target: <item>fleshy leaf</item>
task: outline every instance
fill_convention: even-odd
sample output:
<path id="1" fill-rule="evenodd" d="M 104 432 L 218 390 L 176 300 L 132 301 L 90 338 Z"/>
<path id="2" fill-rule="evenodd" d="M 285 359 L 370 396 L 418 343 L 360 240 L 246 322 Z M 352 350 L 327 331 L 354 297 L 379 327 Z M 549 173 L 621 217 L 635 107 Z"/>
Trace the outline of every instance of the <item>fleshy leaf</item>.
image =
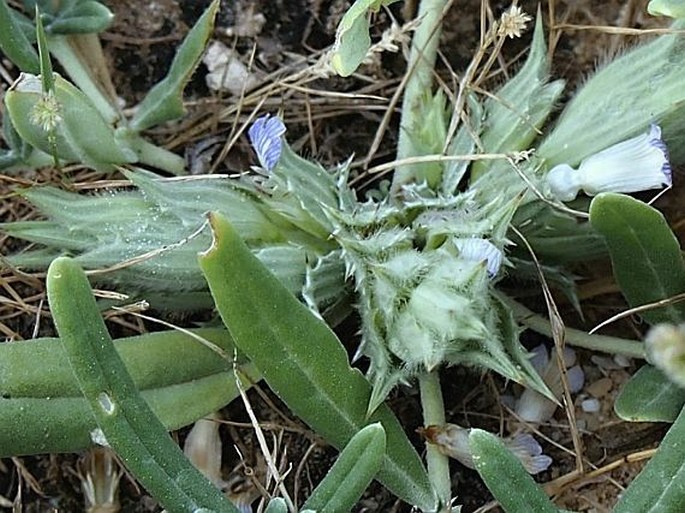
<path id="1" fill-rule="evenodd" d="M 650 365 L 645 365 L 632 376 L 622 389 L 614 405 L 615 413 L 622 419 L 634 422 L 673 422 L 677 417 L 685 404 L 685 390 L 677 386 L 659 370 Z"/>
<path id="2" fill-rule="evenodd" d="M 58 158 L 67 162 L 80 162 L 98 169 L 111 169 L 114 165 L 135 162 L 138 157 L 130 150 L 116 145 L 112 127 L 106 123 L 96 108 L 82 92 L 58 75 L 54 75 L 54 95 L 45 97 L 42 91 L 40 76 L 22 74 L 5 95 L 5 106 L 15 128 L 22 138 L 38 149 L 49 154 L 55 153 Z M 46 118 L 46 108 L 54 106 L 53 118 Z M 46 98 L 54 100 L 53 104 L 45 104 Z"/>
<path id="3" fill-rule="evenodd" d="M 435 499 L 424 468 L 396 418 L 384 404 L 371 416 L 367 418 L 366 411 L 371 388 L 359 371 L 350 367 L 343 347 L 333 332 L 290 293 L 280 283 L 250 252 L 228 221 L 219 214 L 210 214 L 210 220 L 214 233 L 214 241 L 211 248 L 200 256 L 200 266 L 205 274 L 218 309 L 236 344 L 258 368 L 273 391 L 288 405 L 291 410 L 335 447 L 342 449 L 359 430 L 370 423 L 380 421 L 387 434 L 387 452 L 377 479 L 401 498 L 423 509 L 435 510 Z"/>
<path id="4" fill-rule="evenodd" d="M 53 318 L 65 352 L 80 388 L 88 403 L 107 444 L 115 451 L 127 468 L 160 503 L 172 512 L 193 511 L 206 507 L 218 513 L 240 513 L 187 459 L 142 397 L 115 348 L 100 313 L 85 273 L 71 258 L 63 257 L 55 260 L 50 266 L 47 276 L 47 293 Z"/>
<path id="5" fill-rule="evenodd" d="M 679 415 L 661 442 L 657 453 L 647 464 L 642 471 L 626 490 L 621 494 L 621 498 L 614 508 L 613 513 L 680 513 L 685 503 L 685 487 L 681 486 L 685 476 L 685 453 L 682 449 L 682 444 L 685 437 L 685 409 Z"/>
<path id="6" fill-rule="evenodd" d="M 341 452 L 338 458 L 323 480 L 317 486 L 305 503 L 302 509 L 310 509 L 320 513 L 339 513 L 351 511 L 380 468 L 385 452 L 386 439 L 384 430 L 380 422 L 366 426 L 355 435 Z"/>
<path id="7" fill-rule="evenodd" d="M 685 268 L 679 243 L 662 214 L 647 204 L 625 195 L 610 193 L 597 195 L 593 200 L 590 209 L 590 220 L 594 228 L 605 238 L 612 260 L 614 275 L 629 305 L 635 307 L 659 301 L 685 292 Z M 679 323 L 685 320 L 685 305 L 681 302 L 641 312 L 639 314 L 652 324 L 663 322 Z"/>

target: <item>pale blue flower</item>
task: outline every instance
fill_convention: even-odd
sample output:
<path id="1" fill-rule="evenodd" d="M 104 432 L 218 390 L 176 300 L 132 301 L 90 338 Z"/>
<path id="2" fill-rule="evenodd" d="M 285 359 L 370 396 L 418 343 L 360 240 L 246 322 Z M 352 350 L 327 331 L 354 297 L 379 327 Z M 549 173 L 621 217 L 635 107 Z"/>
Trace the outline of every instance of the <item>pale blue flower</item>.
<path id="1" fill-rule="evenodd" d="M 497 274 L 501 266 L 503 256 L 501 251 L 492 243 L 488 239 L 475 238 L 465 238 L 455 239 L 454 243 L 459 251 L 459 255 L 462 259 L 475 262 L 486 262 L 486 267 L 489 277 L 492 278 Z"/>
<path id="2" fill-rule="evenodd" d="M 267 172 L 271 172 L 277 164 L 280 158 L 282 150 L 282 137 L 287 129 L 280 118 L 271 116 L 267 114 L 256 119 L 248 131 L 248 136 L 253 147 L 256 153 L 262 169 Z"/>
<path id="3" fill-rule="evenodd" d="M 458 461 L 471 469 L 475 468 L 472 451 L 470 446 L 469 437 L 471 430 L 455 424 L 448 423 L 444 425 L 432 425 L 419 429 L 420 434 L 430 443 L 434 445 L 441 453 Z M 552 463 L 552 458 L 544 454 L 541 446 L 532 435 L 525 433 L 517 433 L 501 439 L 506 448 L 515 455 L 530 474 L 536 474 L 546 470 Z"/>
<path id="4" fill-rule="evenodd" d="M 562 201 L 572 201 L 581 189 L 588 195 L 593 196 L 602 192 L 615 192 L 630 193 L 672 185 L 671 169 L 666 146 L 661 136 L 661 128 L 653 123 L 648 132 L 614 145 L 591 156 L 582 161 L 577 170 L 566 164 L 557 165 L 547 173 L 547 182 L 553 195 Z"/>

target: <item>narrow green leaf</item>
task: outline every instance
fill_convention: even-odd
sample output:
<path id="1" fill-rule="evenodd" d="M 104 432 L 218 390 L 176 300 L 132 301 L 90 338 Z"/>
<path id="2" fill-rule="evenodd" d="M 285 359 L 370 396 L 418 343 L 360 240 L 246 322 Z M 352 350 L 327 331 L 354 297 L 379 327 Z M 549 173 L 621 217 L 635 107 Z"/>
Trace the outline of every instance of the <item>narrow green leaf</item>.
<path id="1" fill-rule="evenodd" d="M 624 420 L 635 422 L 673 422 L 677 417 L 685 404 L 685 390 L 676 385 L 659 370 L 650 365 L 645 365 L 624 385 L 614 405 L 615 413 Z"/>
<path id="2" fill-rule="evenodd" d="M 91 434 L 98 426 L 89 405 L 84 397 L 62 396 L 57 395 L 45 397 L 20 397 L 0 398 L 0 458 L 36 454 L 77 452 L 94 445 Z M 223 371 L 209 376 L 158 388 L 142 390 L 141 395 L 168 431 L 179 429 L 213 413 L 232 401 L 239 396 L 233 372 Z M 255 372 L 254 379 L 258 381 L 259 377 Z M 250 383 L 245 383 L 246 389 Z"/>
<path id="3" fill-rule="evenodd" d="M 629 305 L 635 307 L 659 301 L 685 292 L 685 268 L 679 243 L 662 214 L 648 205 L 629 196 L 612 193 L 603 193 L 594 198 L 590 207 L 590 220 L 594 229 L 604 236 L 611 256 L 614 275 Z M 677 303 L 639 313 L 645 320 L 653 325 L 662 322 L 681 323 L 685 318 L 685 304 Z"/>
<path id="4" fill-rule="evenodd" d="M 614 513 L 682 513 L 685 502 L 685 453 L 682 446 L 685 435 L 685 411 L 683 409 L 662 441 L 656 454 L 623 494 L 621 498 L 614 508 Z"/>
<path id="5" fill-rule="evenodd" d="M 371 45 L 371 39 L 369 33 L 369 21 L 370 11 L 377 11 L 381 5 L 388 5 L 398 0 L 356 0 L 349 8 L 340 22 L 336 32 L 336 39 L 332 49 L 331 64 L 335 71 L 341 76 L 349 76 L 357 69 L 365 57 Z"/>
<path id="6" fill-rule="evenodd" d="M 252 254 L 228 221 L 219 214 L 211 214 L 210 220 L 214 233 L 213 247 L 200 256 L 200 265 L 206 277 L 218 309 L 236 344 L 258 368 L 273 391 L 283 399 L 292 411 L 335 447 L 341 450 L 360 429 L 372 422 L 381 421 L 387 436 L 387 452 L 377 479 L 400 497 L 424 510 L 433 511 L 436 506 L 436 500 L 421 462 L 397 420 L 384 404 L 368 419 L 366 415 L 371 389 L 369 384 L 359 371 L 350 367 L 345 350 L 333 332 L 292 295 Z"/>
<path id="7" fill-rule="evenodd" d="M 355 435 L 345 447 L 334 464 L 325 477 L 315 489 L 303 506 L 304 509 L 311 509 L 321 513 L 343 513 L 352 509 L 357 502 L 380 468 L 385 451 L 386 442 L 384 429 L 380 423 L 367 425 Z"/>
<path id="8" fill-rule="evenodd" d="M 532 141 L 538 136 L 540 128 L 546 120 L 564 89 L 565 83 L 561 80 L 548 83 L 549 71 L 549 64 L 541 13 L 538 14 L 533 39 L 527 60 L 516 75 L 500 88 L 492 98 L 488 98 L 484 104 L 485 117 L 481 139 L 482 148 L 485 153 L 502 153 L 527 149 Z M 496 168 L 498 172 L 511 172 L 511 167 L 507 162 L 475 161 L 472 166 L 472 181 L 484 174 L 487 170 Z"/>
<path id="9" fill-rule="evenodd" d="M 51 34 L 71 34 L 98 33 L 103 31 L 108 28 L 114 17 L 113 13 L 102 3 L 95 1 L 78 1 L 70 5 L 65 9 L 60 9 L 55 17 L 49 21 L 46 27 L 47 32 Z"/>
<path id="10" fill-rule="evenodd" d="M 0 0 L 0 48 L 5 56 L 6 56 L 23 71 L 36 74 L 40 69 L 40 63 L 38 55 L 33 46 L 22 29 L 19 20 L 19 15 L 13 12 L 9 7 L 6 0 Z"/>
<path id="11" fill-rule="evenodd" d="M 525 469 L 519 460 L 504 445 L 497 437 L 485 431 L 477 429 L 472 429 L 469 438 L 474 463 L 477 470 L 490 490 L 507 513 L 558 513 L 557 509 Z"/>
<path id="12" fill-rule="evenodd" d="M 47 280 L 48 297 L 55 324 L 75 376 L 98 424 L 108 444 L 132 473 L 170 513 L 188 513 L 204 507 L 218 512 L 237 513 L 237 509 L 187 460 L 178 446 L 169 436 L 166 429 L 140 395 L 123 362 L 116 351 L 101 316 L 85 273 L 71 258 L 62 257 L 55 260 L 48 269 Z"/>
<path id="13" fill-rule="evenodd" d="M 35 11 L 36 37 L 38 46 L 40 63 L 40 74 L 43 87 L 43 95 L 52 94 L 54 90 L 54 82 L 53 71 L 48 48 L 45 30 L 42 23 L 41 14 L 37 5 L 36 6 Z"/>
<path id="14" fill-rule="evenodd" d="M 204 51 L 205 45 L 213 30 L 214 20 L 220 4 L 219 0 L 214 0 L 188 34 L 178 51 L 165 78 L 151 89 L 143 100 L 137 107 L 136 113 L 130 123 L 132 130 L 141 131 L 153 126 L 182 116 L 185 112 L 182 100 L 182 94 L 186 84 L 197 66 Z"/>

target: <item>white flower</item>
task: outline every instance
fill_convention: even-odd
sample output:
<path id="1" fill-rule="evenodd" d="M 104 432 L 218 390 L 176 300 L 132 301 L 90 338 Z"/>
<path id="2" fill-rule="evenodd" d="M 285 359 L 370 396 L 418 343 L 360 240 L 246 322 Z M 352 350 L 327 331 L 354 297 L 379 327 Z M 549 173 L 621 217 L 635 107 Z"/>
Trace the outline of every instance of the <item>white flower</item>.
<path id="1" fill-rule="evenodd" d="M 280 158 L 282 150 L 282 137 L 286 130 L 286 128 L 281 119 L 277 117 L 271 117 L 268 114 L 257 119 L 248 130 L 248 136 L 253 147 L 256 153 L 262 169 L 267 172 L 271 172 L 278 162 Z"/>
<path id="2" fill-rule="evenodd" d="M 511 38 L 517 38 L 521 37 L 521 32 L 525 29 L 528 22 L 533 18 L 522 11 L 521 7 L 515 6 L 512 5 L 509 9 L 503 13 L 500 20 L 500 24 L 498 28 L 498 33 L 503 36 Z"/>
<path id="3" fill-rule="evenodd" d="M 562 201 L 572 201 L 581 189 L 588 195 L 593 196 L 602 192 L 615 192 L 630 193 L 672 185 L 671 169 L 666 146 L 661 137 L 661 128 L 657 125 L 652 123 L 649 132 L 614 145 L 583 160 L 577 170 L 566 164 L 557 165 L 547 173 L 547 182 L 553 195 Z"/>
<path id="4" fill-rule="evenodd" d="M 497 274 L 501 266 L 502 260 L 502 252 L 496 246 L 486 239 L 476 238 L 463 238 L 459 239 L 454 239 L 454 243 L 459 251 L 459 256 L 465 260 L 477 262 L 486 262 L 486 266 L 489 277 L 492 278 Z"/>
<path id="5" fill-rule="evenodd" d="M 458 461 L 473 470 L 475 467 L 469 441 L 470 430 L 457 425 L 448 423 L 443 426 L 432 425 L 418 430 L 422 436 L 442 453 Z M 537 474 L 547 469 L 552 464 L 552 458 L 542 453 L 542 448 L 531 434 L 518 433 L 502 439 L 504 444 L 521 462 L 527 471 L 531 474 Z"/>

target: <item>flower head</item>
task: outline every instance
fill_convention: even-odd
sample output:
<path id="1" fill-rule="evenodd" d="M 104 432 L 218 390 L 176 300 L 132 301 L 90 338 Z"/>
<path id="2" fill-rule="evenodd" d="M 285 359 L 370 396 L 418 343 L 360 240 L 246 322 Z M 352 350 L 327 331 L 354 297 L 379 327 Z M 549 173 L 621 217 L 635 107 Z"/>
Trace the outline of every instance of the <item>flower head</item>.
<path id="1" fill-rule="evenodd" d="M 671 169 L 666 146 L 661 136 L 661 128 L 653 123 L 648 132 L 614 145 L 583 160 L 577 170 L 566 164 L 557 165 L 548 172 L 547 181 L 552 193 L 561 201 L 572 201 L 581 189 L 588 195 L 593 196 L 602 192 L 617 192 L 630 193 L 672 185 Z"/>
<path id="2" fill-rule="evenodd" d="M 658 324 L 651 328 L 646 337 L 645 342 L 649 361 L 662 371 L 666 376 L 681 387 L 685 387 L 685 324 L 678 325 L 664 324 Z"/>
<path id="3" fill-rule="evenodd" d="M 453 240 L 459 252 L 459 256 L 465 260 L 477 262 L 486 262 L 486 266 L 489 277 L 492 278 L 497 274 L 501 266 L 503 256 L 501 251 L 492 243 L 488 240 L 479 238 L 462 238 Z"/>
<path id="4" fill-rule="evenodd" d="M 248 130 L 248 136 L 253 147 L 256 153 L 262 169 L 267 172 L 271 172 L 277 164 L 280 158 L 282 150 L 282 142 L 281 138 L 287 129 L 279 117 L 272 117 L 268 114 L 258 118 Z"/>
<path id="5" fill-rule="evenodd" d="M 521 37 L 521 33 L 526 27 L 527 22 L 531 21 L 532 17 L 522 11 L 521 7 L 512 5 L 509 9 L 502 14 L 498 28 L 498 34 L 506 37 L 513 38 Z"/>

